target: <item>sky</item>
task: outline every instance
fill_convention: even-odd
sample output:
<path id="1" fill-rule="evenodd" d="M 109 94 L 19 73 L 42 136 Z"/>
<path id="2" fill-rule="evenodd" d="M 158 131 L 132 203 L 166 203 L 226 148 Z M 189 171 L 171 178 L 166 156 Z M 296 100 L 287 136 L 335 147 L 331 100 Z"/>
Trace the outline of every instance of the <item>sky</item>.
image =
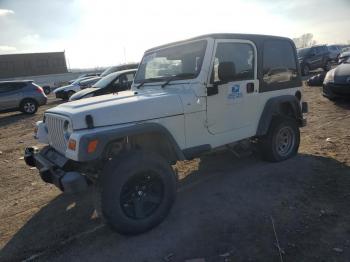
<path id="1" fill-rule="evenodd" d="M 67 61 L 70 68 L 84 68 L 103 67 L 128 62 L 135 62 L 140 61 L 145 50 L 152 47 L 167 43 L 210 33 L 251 33 L 277 35 L 293 38 L 306 33 L 312 33 L 317 43 L 347 43 L 350 39 L 350 0 L 217 0 L 213 1 L 199 0 L 128 0 L 124 1 L 116 0 L 0 0 L 0 54 L 34 52 L 65 51 Z"/>

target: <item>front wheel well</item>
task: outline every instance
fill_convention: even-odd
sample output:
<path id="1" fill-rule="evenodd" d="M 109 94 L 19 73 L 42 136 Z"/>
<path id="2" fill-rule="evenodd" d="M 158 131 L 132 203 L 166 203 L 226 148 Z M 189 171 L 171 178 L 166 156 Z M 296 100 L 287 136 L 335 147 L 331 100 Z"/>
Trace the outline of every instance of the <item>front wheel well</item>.
<path id="1" fill-rule="evenodd" d="M 156 153 L 166 159 L 170 164 L 174 164 L 180 159 L 177 153 L 174 145 L 169 140 L 166 135 L 158 132 L 150 132 L 128 136 L 114 140 L 108 143 L 105 149 L 104 156 L 108 159 L 119 155 L 120 154 L 124 154 L 133 150 L 140 150 L 148 152 L 152 152 Z"/>
<path id="2" fill-rule="evenodd" d="M 291 104 L 292 103 L 286 102 L 284 102 L 279 104 L 279 108 L 278 111 L 279 115 L 297 119 L 297 117 L 296 113 Z"/>

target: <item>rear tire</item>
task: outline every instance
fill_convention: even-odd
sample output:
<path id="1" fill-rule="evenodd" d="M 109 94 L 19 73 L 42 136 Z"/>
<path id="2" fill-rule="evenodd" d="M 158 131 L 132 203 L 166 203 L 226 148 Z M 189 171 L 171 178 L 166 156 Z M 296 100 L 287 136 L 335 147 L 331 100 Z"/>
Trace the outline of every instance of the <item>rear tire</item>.
<path id="1" fill-rule="evenodd" d="M 325 66 L 324 69 L 323 67 L 324 71 L 328 72 L 331 68 L 331 62 L 329 61 L 327 61 Z"/>
<path id="2" fill-rule="evenodd" d="M 172 206 L 176 196 L 176 178 L 173 170 L 166 160 L 160 156 L 151 152 L 135 151 L 118 159 L 118 161 L 112 160 L 107 164 L 102 176 L 101 208 L 104 216 L 108 224 L 116 231 L 123 234 L 138 234 L 149 230 L 162 222 L 169 212 Z"/>
<path id="3" fill-rule="evenodd" d="M 260 138 L 259 145 L 261 154 L 263 159 L 269 161 L 273 162 L 277 162 L 285 160 L 297 154 L 300 142 L 300 132 L 295 119 L 290 118 L 286 117 L 279 117 L 272 120 L 268 132 L 265 136 Z"/>
<path id="4" fill-rule="evenodd" d="M 20 111 L 25 114 L 33 114 L 37 112 L 38 108 L 38 103 L 33 99 L 25 99 L 21 102 L 20 107 Z"/>

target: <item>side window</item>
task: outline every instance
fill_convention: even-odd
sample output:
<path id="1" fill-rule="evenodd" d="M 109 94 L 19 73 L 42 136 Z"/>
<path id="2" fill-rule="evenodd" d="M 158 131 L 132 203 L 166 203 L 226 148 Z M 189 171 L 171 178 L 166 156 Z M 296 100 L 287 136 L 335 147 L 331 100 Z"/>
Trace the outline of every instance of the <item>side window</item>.
<path id="1" fill-rule="evenodd" d="M 122 91 L 127 90 L 131 85 L 132 81 L 132 79 L 130 83 L 129 80 L 131 74 L 123 74 L 118 77 L 119 81 L 119 90 Z"/>
<path id="2" fill-rule="evenodd" d="M 17 90 L 22 88 L 26 86 L 26 84 L 24 83 L 19 83 L 21 82 L 17 83 L 14 83 L 10 86 L 12 86 L 12 90 Z"/>
<path id="3" fill-rule="evenodd" d="M 316 54 L 319 55 L 323 54 L 325 51 L 323 46 L 320 46 L 316 48 Z"/>
<path id="4" fill-rule="evenodd" d="M 233 81 L 239 81 L 243 80 L 254 79 L 254 50 L 252 44 L 242 43 L 218 43 L 215 55 L 213 69 L 211 79 L 211 83 L 219 81 L 218 72 L 219 64 L 223 62 L 233 62 L 233 71 L 234 69 L 233 75 L 235 76 Z"/>
<path id="5" fill-rule="evenodd" d="M 299 84 L 299 80 L 296 61 L 294 51 L 291 44 L 286 41 L 275 40 L 273 41 L 267 41 L 264 43 L 263 66 L 263 85 L 271 90 L 278 89 L 291 86 L 297 86 L 297 82 Z"/>
<path id="6" fill-rule="evenodd" d="M 312 57 L 313 56 L 317 54 L 317 51 L 315 47 L 314 47 L 312 48 L 311 48 L 309 53 Z"/>
<path id="7" fill-rule="evenodd" d="M 126 74 L 126 77 L 128 82 L 132 82 L 134 79 L 135 74 L 133 73 L 128 73 L 130 74 Z"/>
<path id="8" fill-rule="evenodd" d="M 12 90 L 11 87 L 11 85 L 6 83 L 2 83 L 4 84 L 0 84 L 0 93 L 4 93 L 8 92 Z"/>
<path id="9" fill-rule="evenodd" d="M 128 73 L 130 74 L 126 74 L 127 82 L 127 88 L 128 90 L 131 86 L 133 82 L 135 74 L 133 73 Z"/>

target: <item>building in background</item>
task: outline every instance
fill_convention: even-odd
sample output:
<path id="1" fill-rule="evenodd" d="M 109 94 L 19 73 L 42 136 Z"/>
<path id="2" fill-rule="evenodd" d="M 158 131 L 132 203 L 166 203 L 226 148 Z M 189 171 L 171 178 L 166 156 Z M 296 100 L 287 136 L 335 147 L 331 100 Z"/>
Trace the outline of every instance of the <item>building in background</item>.
<path id="1" fill-rule="evenodd" d="M 12 54 L 0 55 L 0 78 L 9 78 L 16 77 L 31 76 L 53 74 L 67 73 L 67 68 L 65 56 L 65 52 L 51 52 L 47 53 L 34 53 L 16 54 Z"/>

